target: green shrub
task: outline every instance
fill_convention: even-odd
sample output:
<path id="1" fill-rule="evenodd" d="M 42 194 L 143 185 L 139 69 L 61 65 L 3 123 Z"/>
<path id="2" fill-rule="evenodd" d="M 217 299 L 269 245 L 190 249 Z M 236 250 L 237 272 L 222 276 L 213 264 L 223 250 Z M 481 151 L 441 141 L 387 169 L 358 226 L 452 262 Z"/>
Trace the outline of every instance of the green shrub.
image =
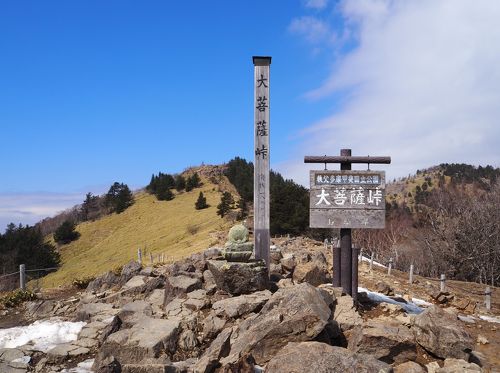
<path id="1" fill-rule="evenodd" d="M 5 296 L 0 299 L 0 303 L 5 307 L 9 308 L 13 308 L 26 301 L 31 301 L 36 299 L 36 295 L 30 291 L 18 289 L 9 293 Z"/>

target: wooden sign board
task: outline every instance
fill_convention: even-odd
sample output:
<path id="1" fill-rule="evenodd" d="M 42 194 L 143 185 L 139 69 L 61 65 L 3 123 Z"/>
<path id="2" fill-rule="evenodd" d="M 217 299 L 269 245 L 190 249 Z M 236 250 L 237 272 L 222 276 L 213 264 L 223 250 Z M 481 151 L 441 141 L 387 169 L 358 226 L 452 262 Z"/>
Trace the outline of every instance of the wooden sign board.
<path id="1" fill-rule="evenodd" d="M 310 170 L 310 228 L 364 228 L 381 229 L 385 227 L 385 171 L 332 171 Z"/>

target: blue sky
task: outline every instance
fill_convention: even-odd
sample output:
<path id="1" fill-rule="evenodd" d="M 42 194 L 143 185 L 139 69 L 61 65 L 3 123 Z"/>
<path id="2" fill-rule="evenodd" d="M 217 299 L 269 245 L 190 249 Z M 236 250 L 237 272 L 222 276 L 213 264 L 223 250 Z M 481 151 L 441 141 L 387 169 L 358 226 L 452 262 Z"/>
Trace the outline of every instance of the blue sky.
<path id="1" fill-rule="evenodd" d="M 181 172 L 186 166 L 222 163 L 237 155 L 253 159 L 253 55 L 271 55 L 271 166 L 299 182 L 306 183 L 308 166 L 301 163 L 305 154 L 334 154 L 342 147 L 351 147 L 356 154 L 392 155 L 394 164 L 387 169 L 389 177 L 398 177 L 441 162 L 462 162 L 498 165 L 500 77 L 497 70 L 499 53 L 490 46 L 500 45 L 499 8 L 496 2 L 355 0 L 209 1 L 3 1 L 0 16 L 0 134 L 0 230 L 9 222 L 32 223 L 83 200 L 85 192 L 103 193 L 114 180 L 124 182 L 135 188 L 145 186 L 153 172 Z"/>

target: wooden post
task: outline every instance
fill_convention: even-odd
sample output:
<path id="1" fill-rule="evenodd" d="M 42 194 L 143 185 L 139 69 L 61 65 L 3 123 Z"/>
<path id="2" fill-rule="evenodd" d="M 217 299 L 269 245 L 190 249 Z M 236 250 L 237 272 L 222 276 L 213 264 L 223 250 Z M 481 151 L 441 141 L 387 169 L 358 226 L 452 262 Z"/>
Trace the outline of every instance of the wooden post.
<path id="1" fill-rule="evenodd" d="M 351 228 L 341 228 L 340 231 L 341 243 L 340 247 L 341 265 L 341 284 L 343 291 L 347 294 L 352 295 L 352 253 Z M 351 157 L 351 149 L 340 149 L 340 156 L 344 156 Z M 351 163 L 346 162 L 342 162 L 340 165 L 341 170 L 351 170 Z"/>
<path id="2" fill-rule="evenodd" d="M 269 219 L 270 213 L 269 178 L 269 167 L 270 151 L 269 147 L 270 119 L 269 113 L 270 111 L 270 71 L 271 57 L 265 57 L 253 56 L 254 72 L 254 153 L 255 157 L 254 168 L 254 242 L 255 258 L 265 260 L 268 269 L 270 264 L 270 223 Z"/>
<path id="3" fill-rule="evenodd" d="M 409 283 L 412 284 L 413 282 L 413 276 L 414 266 L 412 263 L 410 266 L 409 281 Z"/>
<path id="4" fill-rule="evenodd" d="M 441 274 L 440 277 L 440 291 L 443 292 L 445 291 L 445 274 Z"/>
<path id="5" fill-rule="evenodd" d="M 340 287 L 341 285 L 341 267 L 340 246 L 340 240 L 336 240 L 336 244 L 332 244 L 333 256 L 333 286 L 336 287 Z"/>
<path id="6" fill-rule="evenodd" d="M 391 275 L 392 266 L 393 262 L 393 258 L 391 257 L 389 261 L 388 270 L 388 275 Z"/>
<path id="7" fill-rule="evenodd" d="M 137 251 L 138 259 L 138 263 L 142 265 L 142 252 L 140 248 L 138 248 Z"/>
<path id="8" fill-rule="evenodd" d="M 26 291 L 26 279 L 25 264 L 20 264 L 19 268 L 20 278 L 20 289 L 24 291 L 25 289 Z"/>
<path id="9" fill-rule="evenodd" d="M 485 292 L 485 305 L 487 310 L 490 311 L 491 309 L 491 290 L 490 286 L 487 286 Z"/>
<path id="10" fill-rule="evenodd" d="M 358 258 L 359 263 L 362 263 L 363 249 L 361 246 L 359 253 Z"/>
<path id="11" fill-rule="evenodd" d="M 369 269 L 371 273 L 373 266 L 374 255 L 374 252 L 372 251 L 371 253 L 370 262 Z"/>
<path id="12" fill-rule="evenodd" d="M 351 284 L 352 292 L 352 297 L 355 302 L 357 300 L 358 288 L 358 258 L 359 248 L 355 245 L 352 249 L 352 286 Z"/>

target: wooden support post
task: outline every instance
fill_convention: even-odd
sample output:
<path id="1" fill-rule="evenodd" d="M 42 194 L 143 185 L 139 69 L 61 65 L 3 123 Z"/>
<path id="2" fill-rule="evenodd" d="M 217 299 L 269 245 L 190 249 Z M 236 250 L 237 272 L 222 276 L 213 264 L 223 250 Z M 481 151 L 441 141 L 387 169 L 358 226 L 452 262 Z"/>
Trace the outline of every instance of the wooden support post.
<path id="1" fill-rule="evenodd" d="M 389 261 L 388 270 L 388 274 L 390 277 L 391 273 L 393 261 L 393 258 L 391 257 Z"/>
<path id="2" fill-rule="evenodd" d="M 485 306 L 488 311 L 492 310 L 491 309 L 491 290 L 490 286 L 487 286 L 485 290 Z"/>
<path id="3" fill-rule="evenodd" d="M 445 274 L 441 274 L 440 277 L 440 291 L 443 292 L 445 291 Z"/>
<path id="4" fill-rule="evenodd" d="M 333 286 L 336 287 L 340 287 L 341 285 L 341 267 L 340 246 L 340 240 L 336 240 L 336 244 L 332 244 L 333 256 Z"/>
<path id="5" fill-rule="evenodd" d="M 412 264 L 410 265 L 409 280 L 409 284 L 412 284 L 413 283 L 413 279 L 414 265 Z"/>
<path id="6" fill-rule="evenodd" d="M 340 231 L 341 243 L 340 247 L 341 265 L 341 284 L 343 291 L 347 294 L 352 295 L 352 253 L 351 230 L 350 228 L 341 228 Z M 351 157 L 351 149 L 340 149 L 340 156 Z M 340 165 L 341 170 L 351 170 L 351 163 L 346 162 L 342 162 Z"/>
<path id="7" fill-rule="evenodd" d="M 142 250 L 139 248 L 137 249 L 138 263 L 142 265 Z"/>
<path id="8" fill-rule="evenodd" d="M 270 129 L 270 71 L 271 57 L 253 56 L 254 72 L 254 153 L 255 157 L 254 168 L 254 250 L 255 258 L 264 260 L 269 270 L 270 264 L 270 186 L 269 182 L 270 174 L 270 143 L 269 139 Z"/>
<path id="9" fill-rule="evenodd" d="M 20 278 L 20 289 L 24 291 L 25 289 L 26 291 L 26 279 L 25 264 L 20 264 L 19 268 Z"/>
<path id="10" fill-rule="evenodd" d="M 374 255 L 374 252 L 372 251 L 371 253 L 370 262 L 369 269 L 371 273 L 373 266 Z"/>
<path id="11" fill-rule="evenodd" d="M 358 288 L 358 258 L 359 248 L 355 245 L 352 249 L 352 286 L 351 284 L 352 292 L 352 297 L 355 302 L 357 300 Z"/>
<path id="12" fill-rule="evenodd" d="M 362 263 L 363 249 L 364 248 L 360 248 L 358 258 L 359 263 Z"/>

